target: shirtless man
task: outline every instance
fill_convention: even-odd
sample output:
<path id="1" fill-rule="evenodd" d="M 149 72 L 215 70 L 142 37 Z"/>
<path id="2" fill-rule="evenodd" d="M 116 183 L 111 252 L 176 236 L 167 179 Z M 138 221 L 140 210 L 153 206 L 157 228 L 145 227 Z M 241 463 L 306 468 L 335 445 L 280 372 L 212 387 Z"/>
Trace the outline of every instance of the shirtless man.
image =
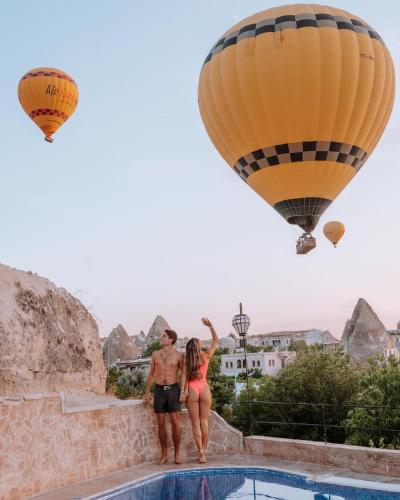
<path id="1" fill-rule="evenodd" d="M 153 382 L 155 382 L 154 399 L 154 410 L 156 414 L 158 422 L 158 433 L 162 452 L 159 464 L 166 464 L 168 457 L 167 431 L 166 422 L 166 414 L 169 413 L 172 427 L 172 436 L 175 453 L 175 464 L 181 464 L 180 450 L 181 430 L 180 416 L 181 406 L 180 400 L 181 398 L 181 391 L 178 382 L 178 372 L 183 370 L 183 355 L 173 346 L 177 340 L 177 334 L 171 330 L 165 330 L 160 339 L 161 349 L 152 353 L 150 372 L 147 381 L 145 393 L 143 399 L 146 403 L 150 403 L 150 392 Z"/>

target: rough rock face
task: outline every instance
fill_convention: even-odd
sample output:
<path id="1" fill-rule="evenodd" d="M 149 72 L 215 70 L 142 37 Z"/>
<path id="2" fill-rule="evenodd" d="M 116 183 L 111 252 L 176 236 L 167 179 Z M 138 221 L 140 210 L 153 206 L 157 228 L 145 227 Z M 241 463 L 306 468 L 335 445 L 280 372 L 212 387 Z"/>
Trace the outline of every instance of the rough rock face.
<path id="1" fill-rule="evenodd" d="M 92 390 L 98 393 L 104 393 L 106 372 L 102 356 L 97 324 L 93 318 L 81 303 L 62 288 L 58 288 L 48 280 L 30 272 L 19 271 L 0 264 L 0 396 L 24 392 L 48 392 L 59 391 Z"/>
<path id="2" fill-rule="evenodd" d="M 304 339 L 307 344 L 325 344 L 338 342 L 338 340 L 331 334 L 329 330 L 322 330 L 312 329 L 304 333 Z"/>
<path id="3" fill-rule="evenodd" d="M 148 346 L 157 341 L 161 336 L 165 329 L 171 329 L 166 321 L 162 316 L 158 315 L 155 319 L 146 337 L 145 341 L 147 346 Z"/>
<path id="4" fill-rule="evenodd" d="M 336 343 L 339 341 L 330 332 L 329 330 L 322 330 L 313 328 L 309 330 L 285 331 L 272 332 L 259 335 L 249 335 L 249 339 L 257 339 L 271 344 L 275 340 L 281 341 L 280 342 L 281 347 L 286 347 L 293 341 L 304 341 L 307 345 Z"/>
<path id="5" fill-rule="evenodd" d="M 369 356 L 377 354 L 383 354 L 385 348 L 388 342 L 388 335 L 384 326 L 376 314 L 368 303 L 364 299 L 360 298 L 357 303 L 352 316 L 346 323 L 343 335 L 341 340 L 341 344 L 346 352 L 356 361 L 361 362 L 366 360 Z"/>
<path id="6" fill-rule="evenodd" d="M 142 351 L 146 344 L 146 336 L 142 329 L 138 335 L 131 335 L 130 337 L 131 339 L 138 348 Z"/>
<path id="7" fill-rule="evenodd" d="M 103 347 L 104 358 L 107 365 L 115 362 L 116 361 L 124 361 L 137 358 L 141 351 L 135 344 L 122 325 L 120 324 L 115 328 L 114 328 L 108 337 Z"/>

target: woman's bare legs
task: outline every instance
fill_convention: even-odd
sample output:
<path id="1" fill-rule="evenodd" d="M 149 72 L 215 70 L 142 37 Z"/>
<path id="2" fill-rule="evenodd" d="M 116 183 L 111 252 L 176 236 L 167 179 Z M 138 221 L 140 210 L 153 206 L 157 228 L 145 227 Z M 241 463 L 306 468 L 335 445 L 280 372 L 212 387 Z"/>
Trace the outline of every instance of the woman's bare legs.
<path id="1" fill-rule="evenodd" d="M 199 455 L 199 460 L 204 457 L 204 450 L 202 442 L 202 435 L 200 423 L 200 400 L 198 392 L 196 390 L 189 387 L 189 392 L 188 397 L 186 403 L 189 413 L 192 425 L 192 430 L 196 445 L 198 449 Z"/>
<path id="2" fill-rule="evenodd" d="M 209 414 L 211 407 L 211 393 L 208 384 L 206 384 L 203 389 L 200 395 L 200 410 L 199 415 L 202 440 L 203 456 L 204 462 L 206 461 L 204 455 L 208 442 L 208 424 Z"/>

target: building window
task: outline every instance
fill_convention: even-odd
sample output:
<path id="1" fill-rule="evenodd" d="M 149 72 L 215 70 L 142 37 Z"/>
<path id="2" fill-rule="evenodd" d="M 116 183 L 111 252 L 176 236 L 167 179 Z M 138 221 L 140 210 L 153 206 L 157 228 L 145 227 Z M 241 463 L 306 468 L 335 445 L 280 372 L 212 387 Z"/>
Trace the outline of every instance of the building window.
<path id="1" fill-rule="evenodd" d="M 230 368 L 233 368 L 233 362 L 230 362 Z"/>
<path id="2" fill-rule="evenodd" d="M 272 366 L 275 366 L 275 360 L 272 360 Z"/>
<path id="3" fill-rule="evenodd" d="M 239 358 L 237 361 L 237 368 L 242 368 L 241 360 Z"/>
<path id="4" fill-rule="evenodd" d="M 243 368 L 246 368 L 246 360 L 243 360 Z"/>
<path id="5" fill-rule="evenodd" d="M 253 359 L 252 364 L 252 366 L 255 367 L 256 365 L 255 361 Z"/>
<path id="6" fill-rule="evenodd" d="M 283 359 L 281 359 L 281 367 L 283 368 L 285 364 L 285 360 Z"/>
<path id="7" fill-rule="evenodd" d="M 260 360 L 257 360 L 257 367 L 260 367 Z"/>
<path id="8" fill-rule="evenodd" d="M 268 366 L 271 366 L 271 360 L 268 360 Z"/>
<path id="9" fill-rule="evenodd" d="M 227 369 L 229 367 L 229 363 L 227 362 L 225 364 Z"/>

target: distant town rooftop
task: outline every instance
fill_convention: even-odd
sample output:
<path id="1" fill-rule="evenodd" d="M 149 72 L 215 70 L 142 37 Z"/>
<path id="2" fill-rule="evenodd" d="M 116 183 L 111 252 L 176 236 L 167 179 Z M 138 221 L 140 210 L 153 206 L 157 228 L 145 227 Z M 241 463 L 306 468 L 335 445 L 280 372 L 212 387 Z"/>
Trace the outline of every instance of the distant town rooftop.
<path id="1" fill-rule="evenodd" d="M 272 332 L 260 334 L 249 335 L 249 338 L 262 338 L 269 337 L 290 336 L 300 336 L 310 332 L 317 331 L 323 331 L 313 328 L 305 330 L 288 331 L 284 331 Z"/>

